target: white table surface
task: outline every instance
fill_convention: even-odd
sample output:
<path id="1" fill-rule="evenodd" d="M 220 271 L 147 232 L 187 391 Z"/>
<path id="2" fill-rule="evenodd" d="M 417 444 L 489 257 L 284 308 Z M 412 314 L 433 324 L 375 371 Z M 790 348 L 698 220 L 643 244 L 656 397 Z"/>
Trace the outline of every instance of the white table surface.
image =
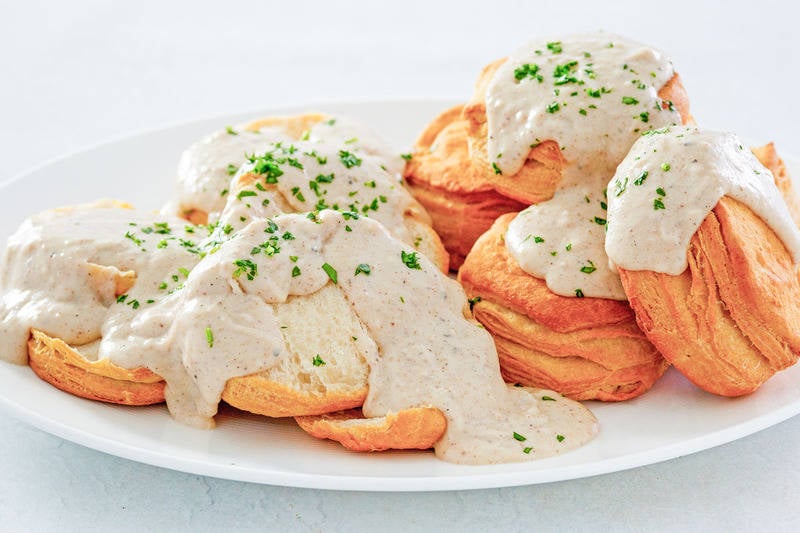
<path id="1" fill-rule="evenodd" d="M 0 2 L 0 182 L 42 161 L 126 133 L 210 115 L 308 103 L 417 97 L 466 99 L 480 67 L 534 36 L 602 28 L 654 44 L 671 55 L 691 96 L 694 115 L 702 125 L 736 131 L 758 142 L 774 141 L 783 153 L 800 154 L 797 123 L 800 118 L 800 33 L 795 10 L 785 2 L 620 2 L 584 1 L 459 2 L 445 7 L 430 0 L 387 3 L 224 2 L 198 1 L 171 6 L 164 1 L 110 2 Z M 433 530 L 720 530 L 797 530 L 800 526 L 800 416 L 732 444 L 664 463 L 594 478 L 534 486 L 464 492 L 372 494 L 285 488 L 219 480 L 147 466 L 83 448 L 36 430 L 0 411 L 0 530 L 218 530 L 236 527 L 241 530 L 384 531 Z"/>

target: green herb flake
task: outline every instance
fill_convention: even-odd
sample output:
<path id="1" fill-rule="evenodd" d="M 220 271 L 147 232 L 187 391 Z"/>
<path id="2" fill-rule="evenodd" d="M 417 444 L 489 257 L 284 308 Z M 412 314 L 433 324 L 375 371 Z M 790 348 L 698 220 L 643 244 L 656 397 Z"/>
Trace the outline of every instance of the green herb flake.
<path id="1" fill-rule="evenodd" d="M 235 175 L 238 170 L 237 166 L 233 164 L 228 164 L 227 167 L 227 171 L 228 175 L 232 176 Z"/>
<path id="2" fill-rule="evenodd" d="M 528 439 L 524 436 L 516 432 L 513 432 L 513 438 L 518 441 L 523 442 L 527 440 Z"/>
<path id="3" fill-rule="evenodd" d="M 667 172 L 671 170 L 671 164 L 667 162 L 663 163 L 662 162 L 661 169 L 666 172 Z"/>
<path id="4" fill-rule="evenodd" d="M 660 187 L 656 189 L 656 191 L 658 195 L 663 197 L 666 196 L 666 193 L 664 189 Z"/>
<path id="5" fill-rule="evenodd" d="M 576 289 L 575 290 L 575 296 L 578 298 L 584 298 L 584 294 L 582 290 L 583 289 L 578 288 Z"/>
<path id="6" fill-rule="evenodd" d="M 502 171 L 499 167 L 496 162 L 493 162 L 492 165 L 493 170 L 496 176 L 497 175 L 502 175 Z"/>
<path id="7" fill-rule="evenodd" d="M 544 401 L 556 401 L 556 399 L 549 396 L 543 396 L 540 398 Z"/>
<path id="8" fill-rule="evenodd" d="M 523 453 L 528 454 L 530 454 L 532 452 L 533 448 L 531 447 L 527 447 L 523 448 Z"/>
<path id="9" fill-rule="evenodd" d="M 295 265 L 292 270 L 292 277 L 297 277 L 301 275 L 301 271 L 300 268 L 296 265 Z"/>
<path id="10" fill-rule="evenodd" d="M 326 362 L 323 360 L 319 354 L 316 354 L 312 361 L 313 366 L 318 367 L 326 365 Z"/>
<path id="11" fill-rule="evenodd" d="M 534 242 L 537 243 L 542 243 L 546 241 L 540 236 L 534 236 Z"/>
<path id="12" fill-rule="evenodd" d="M 560 104 L 557 102 L 552 102 L 551 104 L 547 105 L 546 109 L 547 113 L 553 114 L 560 110 Z"/>
<path id="13" fill-rule="evenodd" d="M 322 268 L 328 276 L 331 281 L 335 284 L 338 284 L 338 274 L 334 267 L 327 263 L 323 263 Z"/>
<path id="14" fill-rule="evenodd" d="M 562 435 L 557 433 L 556 438 L 558 442 L 563 442 L 565 439 L 566 438 Z"/>
<path id="15" fill-rule="evenodd" d="M 635 186 L 639 186 L 642 185 L 647 178 L 649 174 L 648 170 L 644 170 L 633 182 Z"/>
<path id="16" fill-rule="evenodd" d="M 241 274 L 245 273 L 248 280 L 253 280 L 258 272 L 257 264 L 252 261 L 248 259 L 239 259 L 235 261 L 234 260 L 233 265 L 237 267 L 232 274 L 233 278 L 238 278 Z"/>
<path id="17" fill-rule="evenodd" d="M 417 252 L 408 253 L 404 251 L 401 251 L 401 259 L 404 264 L 410 269 L 414 269 L 421 270 L 421 266 L 418 261 Z"/>
<path id="18" fill-rule="evenodd" d="M 238 132 L 234 130 L 232 126 L 226 126 L 226 133 L 230 135 L 238 135 Z"/>
<path id="19" fill-rule="evenodd" d="M 355 270 L 354 276 L 358 276 L 357 275 L 362 273 L 368 276 L 371 272 L 371 268 L 369 264 L 358 264 Z"/>
<path id="20" fill-rule="evenodd" d="M 362 160 L 353 154 L 349 152 L 344 150 L 339 150 L 339 156 L 340 160 L 346 168 L 350 168 L 361 165 Z"/>
<path id="21" fill-rule="evenodd" d="M 593 262 L 589 260 L 587 265 L 583 266 L 580 270 L 581 272 L 586 274 L 590 274 L 596 271 L 596 267 Z"/>
<path id="22" fill-rule="evenodd" d="M 660 197 L 653 200 L 653 209 L 656 210 L 664 210 L 665 206 L 661 198 Z"/>
<path id="23" fill-rule="evenodd" d="M 407 153 L 405 154 L 401 154 L 400 157 L 406 161 L 410 161 L 412 158 L 413 157 L 411 153 Z"/>
<path id="24" fill-rule="evenodd" d="M 208 346 L 213 348 L 214 344 L 214 338 L 212 329 L 210 327 L 206 327 L 205 330 L 205 334 Z"/>
<path id="25" fill-rule="evenodd" d="M 543 81 L 543 76 L 539 72 L 539 66 L 535 64 L 526 63 L 515 69 L 514 74 L 515 80 L 520 81 L 529 77 L 536 80 L 540 83 L 544 82 Z"/>
<path id="26" fill-rule="evenodd" d="M 607 221 L 606 219 L 599 217 L 595 216 L 594 218 L 594 222 L 599 225 L 606 225 Z"/>
<path id="27" fill-rule="evenodd" d="M 635 105 L 639 103 L 639 102 L 636 98 L 628 96 L 623 96 L 621 100 L 623 104 L 628 105 Z"/>
<path id="28" fill-rule="evenodd" d="M 476 297 L 470 298 L 468 300 L 470 311 L 474 310 L 473 309 L 475 304 L 481 301 L 483 299 L 479 296 L 474 296 Z"/>

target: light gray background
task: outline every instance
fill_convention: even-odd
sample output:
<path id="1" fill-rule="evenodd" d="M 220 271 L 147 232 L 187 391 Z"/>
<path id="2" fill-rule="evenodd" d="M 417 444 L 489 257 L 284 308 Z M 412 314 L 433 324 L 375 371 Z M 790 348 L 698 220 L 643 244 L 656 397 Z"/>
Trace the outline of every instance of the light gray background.
<path id="1" fill-rule="evenodd" d="M 800 69 L 797 15 L 787 2 L 617 2 L 577 0 L 554 2 L 460 2 L 447 5 L 428 1 L 379 2 L 185 2 L 0 2 L 0 182 L 46 159 L 125 133 L 210 115 L 325 101 L 427 97 L 466 99 L 479 69 L 532 37 L 601 28 L 654 44 L 671 55 L 689 92 L 695 117 L 705 126 L 736 131 L 757 142 L 775 140 L 781 153 L 800 154 L 797 123 L 800 118 Z M 437 529 L 494 530 L 788 530 L 800 528 L 800 417 L 726 446 L 669 462 L 595 478 L 519 488 L 427 494 L 369 494 L 270 487 L 205 478 L 138 464 L 82 448 L 31 428 L 0 411 L 0 530 L 211 530 L 228 528 L 332 531 Z"/>

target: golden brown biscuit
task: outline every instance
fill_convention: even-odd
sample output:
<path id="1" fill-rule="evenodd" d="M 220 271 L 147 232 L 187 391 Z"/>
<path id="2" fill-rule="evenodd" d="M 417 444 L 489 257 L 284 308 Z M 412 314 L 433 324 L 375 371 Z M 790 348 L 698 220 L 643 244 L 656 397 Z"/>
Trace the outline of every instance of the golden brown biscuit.
<path id="1" fill-rule="evenodd" d="M 545 140 L 531 149 L 526 162 L 520 171 L 512 175 L 494 174 L 487 156 L 487 141 L 488 137 L 485 101 L 487 88 L 495 73 L 506 59 L 502 59 L 487 66 L 480 74 L 473 97 L 463 110 L 463 118 L 468 121 L 469 154 L 474 160 L 473 164 L 484 169 L 485 179 L 493 184 L 495 190 L 500 194 L 529 205 L 547 200 L 552 197 L 560 181 L 562 171 L 567 162 L 562 155 L 557 139 Z M 679 77 L 676 73 L 658 92 L 659 97 L 663 99 L 665 108 L 670 101 L 679 112 L 685 125 L 693 120 L 689 111 L 689 99 Z"/>
<path id="2" fill-rule="evenodd" d="M 406 180 L 413 195 L 427 210 L 433 221 L 433 228 L 439 235 L 450 256 L 449 268 L 456 271 L 479 236 L 488 229 L 496 218 L 505 213 L 519 211 L 528 206 L 497 193 L 485 176 L 484 168 L 473 163 L 468 153 L 467 138 L 468 123 L 461 118 L 462 106 L 456 106 L 442 113 L 428 125 L 417 140 L 412 158 L 406 168 Z"/>
<path id="3" fill-rule="evenodd" d="M 772 172 L 776 185 L 782 196 L 796 225 L 800 226 L 800 200 L 795 191 L 783 160 L 779 156 L 774 146 L 773 142 L 760 147 L 755 147 L 751 149 L 754 154 L 764 166 Z"/>
<path id="4" fill-rule="evenodd" d="M 379 418 L 364 418 L 360 409 L 345 411 L 317 416 L 296 417 L 295 419 L 303 430 L 317 438 L 335 440 L 350 451 L 382 451 L 392 449 L 427 449 L 433 447 L 434 443 L 440 439 L 447 427 L 446 419 L 439 409 L 428 407 L 406 409 Z"/>
<path id="5" fill-rule="evenodd" d="M 800 284 L 789 252 L 771 229 L 745 205 L 725 196 L 705 219 L 691 240 L 688 252 L 689 267 L 681 275 L 675 276 L 647 271 L 620 271 L 623 286 L 642 330 L 669 361 L 695 384 L 707 391 L 724 396 L 738 396 L 752 392 L 777 371 L 793 365 L 800 354 Z"/>
<path id="6" fill-rule="evenodd" d="M 499 217 L 487 233 L 480 237 L 459 271 L 459 280 L 474 303 L 474 315 L 495 338 L 502 372 L 506 381 L 554 390 L 572 399 L 614 401 L 629 399 L 646 392 L 669 366 L 636 325 L 633 312 L 625 302 L 596 298 L 577 298 L 560 296 L 550 291 L 544 281 L 525 273 L 508 253 L 504 241 L 505 232 L 515 213 Z"/>
<path id="7" fill-rule="evenodd" d="M 80 397 L 112 403 L 128 405 L 146 405 L 164 402 L 164 382 L 161 377 L 144 368 L 126 370 L 106 360 L 90 361 L 77 350 L 60 339 L 50 337 L 41 331 L 33 330 L 28 345 L 29 363 L 33 371 L 43 380 L 62 390 Z"/>

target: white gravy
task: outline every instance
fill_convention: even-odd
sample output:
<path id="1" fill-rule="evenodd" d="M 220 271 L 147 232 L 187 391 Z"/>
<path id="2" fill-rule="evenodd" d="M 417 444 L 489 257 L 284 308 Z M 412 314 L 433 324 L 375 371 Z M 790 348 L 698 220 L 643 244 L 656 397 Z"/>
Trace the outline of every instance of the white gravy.
<path id="1" fill-rule="evenodd" d="M 608 185 L 608 228 L 605 245 L 609 258 L 615 265 L 630 270 L 647 270 L 677 275 L 687 268 L 687 252 L 690 240 L 704 219 L 723 196 L 729 196 L 747 205 L 773 229 L 792 255 L 796 264 L 800 261 L 800 235 L 776 186 L 772 174 L 734 134 L 703 130 L 695 127 L 668 127 L 640 138 L 622 162 Z"/>
<path id="2" fill-rule="evenodd" d="M 179 239 L 193 236 L 200 228 L 185 229 L 183 220 L 171 219 L 154 224 L 151 215 L 107 206 L 92 206 L 47 212 L 30 218 L 10 240 L 2 265 L 2 355 L 10 361 L 25 362 L 25 344 L 31 328 L 39 328 L 74 345 L 99 341 L 98 354 L 126 368 L 144 366 L 165 377 L 167 405 L 176 419 L 199 426 L 211 426 L 226 380 L 268 368 L 288 355 L 274 309 L 292 295 L 310 294 L 335 282 L 373 338 L 376 348 L 368 351 L 370 393 L 363 409 L 367 416 L 380 416 L 409 407 L 431 405 L 440 408 L 448 420 L 446 435 L 435 445 L 437 455 L 450 462 L 487 463 L 530 460 L 564 452 L 591 440 L 597 429 L 594 417 L 584 407 L 553 392 L 509 386 L 503 383 L 492 338 L 478 323 L 465 318 L 466 297 L 458 284 L 441 273 L 431 262 L 394 238 L 377 222 L 365 217 L 352 218 L 326 209 L 315 220 L 293 214 L 253 221 L 201 259 L 194 246 L 182 245 Z M 86 270 L 87 260 L 112 269 L 136 271 L 137 280 L 124 299 L 116 298 L 111 283 L 99 283 Z M 60 277 L 46 275 L 57 267 Z"/>
<path id="3" fill-rule="evenodd" d="M 261 154 L 270 149 L 273 142 L 290 142 L 299 140 L 290 138 L 289 133 L 279 126 L 261 128 L 257 131 L 249 131 L 244 124 L 215 132 L 194 143 L 182 154 L 178 167 L 177 211 L 174 205 L 168 205 L 164 211 L 182 213 L 196 208 L 211 215 L 210 219 L 215 220 L 218 213 L 224 208 L 230 188 L 231 179 L 251 154 Z M 315 124 L 302 135 L 302 139 L 315 144 L 330 145 L 356 154 L 362 157 L 375 158 L 396 180 L 400 181 L 405 163 L 399 154 L 395 153 L 373 132 L 365 125 L 347 117 L 329 117 Z"/>
<path id="4" fill-rule="evenodd" d="M 671 62 L 655 49 L 613 35 L 596 33 L 550 42 L 533 42 L 519 49 L 499 68 L 488 88 L 486 99 L 488 126 L 488 156 L 498 171 L 511 176 L 521 169 L 532 147 L 544 140 L 557 140 L 567 161 L 558 190 L 552 199 L 526 209 L 510 224 L 506 237 L 508 251 L 525 272 L 545 280 L 551 291 L 564 296 L 597 297 L 622 300 L 626 298 L 615 270 L 609 268 L 604 246 L 606 215 L 605 186 L 616 167 L 642 132 L 681 122 L 679 113 L 658 97 L 658 91 L 675 74 Z"/>
<path id="5" fill-rule="evenodd" d="M 253 220 L 288 212 L 306 212 L 327 209 L 354 213 L 380 221 L 392 235 L 409 244 L 416 245 L 427 236 L 412 234 L 405 223 L 405 215 L 413 215 L 417 220 L 430 221 L 424 209 L 402 185 L 398 177 L 386 171 L 381 159 L 361 156 L 348 150 L 348 146 L 307 141 L 272 144 L 265 150 L 256 154 L 243 164 L 229 186 L 230 192 L 224 209 L 219 218 L 220 227 L 238 229 Z"/>

